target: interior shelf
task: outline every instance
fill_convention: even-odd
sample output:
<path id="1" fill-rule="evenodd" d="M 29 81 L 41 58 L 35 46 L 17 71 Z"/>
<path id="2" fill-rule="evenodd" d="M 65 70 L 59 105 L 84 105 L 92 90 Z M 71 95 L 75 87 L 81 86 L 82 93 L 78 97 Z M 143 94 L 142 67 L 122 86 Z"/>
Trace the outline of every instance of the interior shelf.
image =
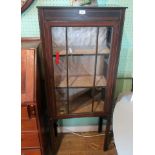
<path id="1" fill-rule="evenodd" d="M 92 112 L 91 109 L 92 111 L 92 102 L 91 101 L 89 102 L 88 100 L 88 102 L 81 104 L 76 105 L 76 104 L 75 102 L 72 106 L 71 113 L 83 113 Z M 101 112 L 103 111 L 103 107 L 104 103 L 103 101 L 98 101 L 100 102 L 95 101 L 94 103 L 94 107 L 93 110 L 94 108 L 93 112 Z"/>
<path id="2" fill-rule="evenodd" d="M 94 76 L 89 75 L 91 76 L 85 75 L 87 76 L 70 76 L 68 80 L 68 87 L 80 87 L 78 88 L 83 87 L 81 88 L 86 87 L 93 87 Z M 95 86 L 98 87 L 105 87 L 107 84 L 107 82 L 104 76 L 102 76 L 96 75 L 96 79 Z M 67 78 L 65 78 L 55 87 L 66 88 L 67 86 Z"/>
<path id="3" fill-rule="evenodd" d="M 96 50 L 92 49 L 74 49 L 76 50 L 71 51 L 73 50 L 68 50 L 68 55 L 95 55 L 96 54 Z M 53 54 L 55 57 L 55 53 L 58 52 L 59 52 L 59 55 L 62 56 L 66 56 L 66 50 L 58 49 L 54 49 L 54 54 Z M 103 50 L 99 50 L 97 54 L 109 54 L 110 53 L 110 49 L 108 48 L 104 48 Z"/>
<path id="4" fill-rule="evenodd" d="M 92 99 L 90 99 L 90 98 L 84 101 L 84 98 L 80 98 L 83 100 L 81 102 L 80 99 L 74 100 L 75 101 L 70 103 L 70 108 L 69 112 L 72 114 L 77 113 L 88 113 L 92 112 Z M 102 100 L 98 101 L 94 101 L 93 110 L 93 112 L 102 112 L 104 109 L 103 110 L 104 106 L 104 101 Z M 67 105 L 60 105 L 62 106 L 56 109 L 58 109 L 58 113 L 61 114 L 67 114 Z"/>

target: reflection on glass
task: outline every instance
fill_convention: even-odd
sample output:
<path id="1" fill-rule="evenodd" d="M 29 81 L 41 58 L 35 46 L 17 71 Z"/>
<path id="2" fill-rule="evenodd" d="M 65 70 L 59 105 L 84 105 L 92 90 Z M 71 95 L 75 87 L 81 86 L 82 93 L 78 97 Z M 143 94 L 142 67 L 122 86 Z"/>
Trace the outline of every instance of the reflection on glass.
<path id="1" fill-rule="evenodd" d="M 60 115 L 67 114 L 67 89 L 65 88 L 57 88 L 55 89 L 56 99 L 57 113 L 58 114 Z"/>
<path id="2" fill-rule="evenodd" d="M 52 36 L 52 40 L 53 54 L 54 55 L 57 53 L 55 52 L 59 52 L 60 55 L 66 55 L 66 28 L 64 27 L 52 27 L 51 32 Z"/>
<path id="3" fill-rule="evenodd" d="M 88 113 L 92 112 L 92 96 L 91 91 L 93 91 L 89 88 L 77 88 L 79 89 L 75 88 L 77 89 L 73 88 L 70 88 L 69 91 L 69 95 L 70 111 L 69 109 L 70 113 Z"/>
<path id="4" fill-rule="evenodd" d="M 60 59 L 58 65 L 56 62 L 56 57 L 53 57 L 54 74 L 54 77 L 55 87 L 67 87 L 67 68 L 66 57 L 62 57 L 58 59 Z"/>
<path id="5" fill-rule="evenodd" d="M 96 87 L 101 86 L 106 86 L 107 82 L 106 84 L 106 77 L 105 79 L 106 75 L 105 76 L 106 73 L 105 68 L 107 68 L 106 64 L 105 63 L 104 55 L 98 55 L 96 59 L 97 59 L 96 67 L 96 71 L 95 84 Z"/>
<path id="6" fill-rule="evenodd" d="M 105 90 L 104 88 L 95 88 L 94 95 L 93 111 L 94 112 L 102 112 L 104 109 L 104 98 L 105 92 L 104 94 Z"/>
<path id="7" fill-rule="evenodd" d="M 97 28 L 95 27 L 68 27 L 68 41 L 69 53 L 72 54 L 95 54 L 96 45 L 95 42 L 96 44 L 96 39 L 97 35 L 96 37 Z"/>
<path id="8" fill-rule="evenodd" d="M 95 56 L 77 56 L 79 57 L 75 56 L 69 56 L 68 70 L 69 82 L 69 86 L 72 87 L 91 87 L 93 86 L 94 74 L 94 70 Z"/>
<path id="9" fill-rule="evenodd" d="M 96 54 L 96 49 L 97 31 L 97 27 L 67 27 L 67 31 L 68 47 L 68 54 L 71 55 L 92 54 Z M 57 50 L 58 52 L 59 50 L 60 55 L 66 55 L 66 27 L 52 27 L 51 34 L 52 32 L 52 36 L 53 54 L 55 54 Z M 105 27 L 99 27 L 98 44 L 98 54 L 110 54 L 109 41 L 111 41 L 111 37 L 109 36 L 111 32 L 111 28 L 109 31 L 109 28 Z"/>

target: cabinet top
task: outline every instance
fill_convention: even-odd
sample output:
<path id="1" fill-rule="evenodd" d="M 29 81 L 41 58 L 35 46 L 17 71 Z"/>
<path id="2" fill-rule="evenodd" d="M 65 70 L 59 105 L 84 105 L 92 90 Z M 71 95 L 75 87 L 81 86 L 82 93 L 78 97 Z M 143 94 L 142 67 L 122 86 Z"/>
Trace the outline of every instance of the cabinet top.
<path id="1" fill-rule="evenodd" d="M 66 21 L 68 22 L 72 21 L 74 22 L 79 21 L 84 22 L 93 21 L 97 22 L 104 21 L 120 21 L 122 17 L 123 17 L 125 13 L 126 7 L 63 7 L 39 6 L 38 8 L 40 19 L 53 22 L 58 21 L 64 22 Z"/>
<path id="2" fill-rule="evenodd" d="M 104 6 L 93 7 L 89 6 L 82 6 L 76 7 L 72 6 L 74 7 L 68 6 L 63 7 L 65 6 L 37 6 L 38 9 L 108 9 L 106 10 L 115 9 L 119 9 L 117 10 L 121 9 L 125 9 L 129 7 L 124 7 L 116 6 L 112 5 L 114 6 L 109 5 L 111 6 L 107 5 L 106 7 L 106 5 Z"/>

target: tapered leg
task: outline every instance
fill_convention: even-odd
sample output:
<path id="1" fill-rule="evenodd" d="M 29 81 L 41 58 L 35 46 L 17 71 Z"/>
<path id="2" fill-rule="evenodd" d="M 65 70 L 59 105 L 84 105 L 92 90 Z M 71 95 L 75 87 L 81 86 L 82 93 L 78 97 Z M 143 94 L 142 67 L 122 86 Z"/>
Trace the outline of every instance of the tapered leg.
<path id="1" fill-rule="evenodd" d="M 56 138 L 58 135 L 57 129 L 58 125 L 57 126 L 57 121 L 54 121 L 54 130 Z"/>
<path id="2" fill-rule="evenodd" d="M 101 133 L 102 131 L 103 119 L 102 117 L 99 117 L 98 128 L 98 133 Z"/>
<path id="3" fill-rule="evenodd" d="M 109 116 L 106 123 L 105 137 L 104 144 L 104 149 L 103 147 L 104 151 L 107 151 L 109 146 L 110 140 L 110 130 L 111 120 L 110 116 Z"/>
<path id="4" fill-rule="evenodd" d="M 56 121 L 52 120 L 50 122 L 50 134 L 51 138 L 50 136 L 50 141 L 51 145 L 50 143 L 51 148 L 51 152 L 52 154 L 50 155 L 56 155 L 57 149 L 57 143 L 56 134 L 57 134 L 55 122 Z"/>

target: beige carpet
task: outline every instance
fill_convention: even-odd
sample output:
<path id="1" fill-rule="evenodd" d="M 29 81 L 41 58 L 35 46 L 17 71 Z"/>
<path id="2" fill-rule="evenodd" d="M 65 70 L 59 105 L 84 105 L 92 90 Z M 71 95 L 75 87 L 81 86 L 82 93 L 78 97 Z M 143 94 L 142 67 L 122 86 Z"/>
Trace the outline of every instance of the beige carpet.
<path id="1" fill-rule="evenodd" d="M 115 150 L 114 145 L 111 144 L 109 150 L 105 152 L 104 152 L 102 148 L 103 148 L 104 136 L 89 138 L 85 138 L 81 137 L 71 134 L 64 134 L 62 139 L 61 142 L 59 150 L 57 154 L 58 155 L 116 155 L 116 151 Z M 84 133 L 81 135 L 90 135 L 99 134 L 93 132 L 91 133 Z"/>

